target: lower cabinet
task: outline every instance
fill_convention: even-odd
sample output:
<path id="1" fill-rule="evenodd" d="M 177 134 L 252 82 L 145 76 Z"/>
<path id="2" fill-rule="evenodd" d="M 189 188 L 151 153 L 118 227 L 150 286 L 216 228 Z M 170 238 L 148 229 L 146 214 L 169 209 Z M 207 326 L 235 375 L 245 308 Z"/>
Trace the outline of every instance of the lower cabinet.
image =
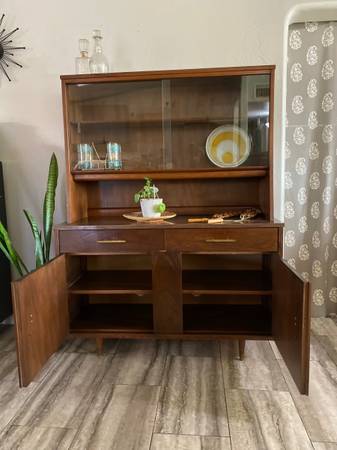
<path id="1" fill-rule="evenodd" d="M 21 386 L 27 386 L 35 377 L 49 358 L 61 345 L 68 335 L 88 337 L 99 341 L 103 338 L 164 339 L 236 339 L 241 342 L 250 339 L 274 339 L 301 393 L 308 394 L 309 372 L 309 338 L 310 323 L 309 284 L 298 276 L 275 252 L 263 256 L 263 263 L 259 269 L 213 268 L 207 255 L 198 255 L 198 259 L 206 257 L 203 268 L 185 268 L 185 254 L 177 251 L 153 251 L 133 258 L 145 258 L 143 271 L 130 266 L 122 268 L 111 263 L 109 268 L 96 267 L 93 271 L 85 256 L 61 255 L 46 265 L 18 281 L 12 283 L 13 299 L 17 338 L 18 361 Z M 118 256 L 104 256 L 114 261 Z"/>

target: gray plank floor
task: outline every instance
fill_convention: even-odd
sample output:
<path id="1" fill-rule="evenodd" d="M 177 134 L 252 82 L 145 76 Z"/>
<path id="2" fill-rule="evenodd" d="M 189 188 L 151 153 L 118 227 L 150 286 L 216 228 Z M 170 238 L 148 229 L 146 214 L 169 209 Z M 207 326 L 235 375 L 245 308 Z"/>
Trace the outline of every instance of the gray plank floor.
<path id="1" fill-rule="evenodd" d="M 28 388 L 18 389 L 14 334 L 12 326 L 0 326 L 0 449 L 50 450 L 54 449 L 131 450 L 259 450 L 290 449 L 337 450 L 337 323 L 330 319 L 312 319 L 310 397 L 299 394 L 274 343 L 264 342 L 248 342 L 244 361 L 238 360 L 236 342 L 106 341 L 104 355 L 96 355 L 94 341 L 81 340 L 69 341 L 51 358 L 42 372 Z"/>

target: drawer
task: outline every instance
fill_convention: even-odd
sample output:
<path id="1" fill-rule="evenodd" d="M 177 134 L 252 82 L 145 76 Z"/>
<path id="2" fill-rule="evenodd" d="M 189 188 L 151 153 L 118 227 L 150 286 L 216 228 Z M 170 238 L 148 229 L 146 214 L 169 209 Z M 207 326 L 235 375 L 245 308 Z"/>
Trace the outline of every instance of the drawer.
<path id="1" fill-rule="evenodd" d="M 271 228 L 257 227 L 255 228 L 245 228 L 199 229 L 192 229 L 168 230 L 166 233 L 166 243 L 167 249 L 185 252 L 203 252 L 207 253 L 226 252 L 277 252 L 279 247 L 278 240 L 278 228 Z"/>
<path id="2" fill-rule="evenodd" d="M 60 253 L 102 254 L 121 253 L 141 253 L 164 248 L 163 239 L 163 232 L 159 230 L 82 230 L 60 230 L 59 236 Z"/>

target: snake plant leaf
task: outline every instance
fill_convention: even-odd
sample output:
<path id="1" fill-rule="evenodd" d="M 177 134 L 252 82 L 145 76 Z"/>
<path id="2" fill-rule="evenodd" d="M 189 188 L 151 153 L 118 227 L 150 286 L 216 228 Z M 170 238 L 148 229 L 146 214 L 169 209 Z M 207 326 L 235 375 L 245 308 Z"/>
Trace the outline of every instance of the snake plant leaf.
<path id="1" fill-rule="evenodd" d="M 42 244 L 42 250 L 44 257 L 45 262 L 47 262 L 46 256 L 45 243 L 42 237 L 42 235 L 40 232 L 40 236 Z"/>
<path id="2" fill-rule="evenodd" d="M 0 222 L 0 248 L 6 257 L 10 262 L 16 269 L 21 276 L 23 276 L 24 272 L 29 273 L 27 268 L 13 246 L 8 233 L 1 221 Z"/>
<path id="3" fill-rule="evenodd" d="M 21 276 L 21 269 L 19 261 L 18 261 L 15 253 L 8 233 L 6 229 L 3 225 L 4 224 L 0 223 L 0 230 L 2 242 L 2 247 L 4 247 L 6 251 L 5 250 L 5 254 L 9 259 L 9 260 L 17 269 Z"/>
<path id="4" fill-rule="evenodd" d="M 10 262 L 12 262 L 12 259 L 7 249 L 6 245 L 2 242 L 1 238 L 0 237 L 0 248 L 3 253 Z"/>
<path id="5" fill-rule="evenodd" d="M 29 271 L 25 264 L 24 263 L 22 259 L 15 249 L 14 247 L 13 249 L 14 251 L 17 259 L 19 262 L 21 266 L 24 270 L 28 275 Z"/>
<path id="6" fill-rule="evenodd" d="M 0 242 L 0 249 L 9 261 L 16 269 L 20 276 L 23 277 L 24 275 L 24 273 L 19 263 L 12 258 L 12 257 L 7 251 L 4 245 Z"/>
<path id="7" fill-rule="evenodd" d="M 40 231 L 37 223 L 35 218 L 26 210 L 24 210 L 24 213 L 31 227 L 32 232 L 35 240 L 35 250 L 36 268 L 40 267 L 44 264 L 45 260 L 45 259 L 42 246 L 41 237 L 41 231 Z"/>
<path id="8" fill-rule="evenodd" d="M 45 261 L 49 261 L 50 250 L 52 234 L 53 220 L 55 208 L 55 196 L 57 184 L 58 176 L 58 165 L 56 155 L 53 153 L 50 161 L 47 184 L 47 189 L 45 195 L 43 207 L 43 227 L 45 247 Z"/>
<path id="9" fill-rule="evenodd" d="M 13 263 L 12 259 L 8 251 L 7 250 L 7 249 L 1 241 L 0 242 L 0 248 L 5 257 L 11 262 L 9 263 Z"/>
<path id="10" fill-rule="evenodd" d="M 20 275 L 21 276 L 25 275 L 24 274 L 20 265 L 20 264 L 17 263 L 8 252 L 6 248 L 3 244 L 4 243 L 0 242 L 0 249 L 9 261 L 16 269 Z"/>

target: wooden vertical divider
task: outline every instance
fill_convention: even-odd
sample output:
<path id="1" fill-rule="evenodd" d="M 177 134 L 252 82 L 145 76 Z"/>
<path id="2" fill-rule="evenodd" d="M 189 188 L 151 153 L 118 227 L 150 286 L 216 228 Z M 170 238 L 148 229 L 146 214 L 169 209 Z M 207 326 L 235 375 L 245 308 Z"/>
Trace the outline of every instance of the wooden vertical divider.
<path id="1" fill-rule="evenodd" d="M 182 262 L 181 253 L 161 251 L 152 254 L 153 268 L 153 283 L 152 287 L 153 291 L 153 303 L 154 331 L 157 333 L 182 333 L 183 329 L 182 288 Z"/>

